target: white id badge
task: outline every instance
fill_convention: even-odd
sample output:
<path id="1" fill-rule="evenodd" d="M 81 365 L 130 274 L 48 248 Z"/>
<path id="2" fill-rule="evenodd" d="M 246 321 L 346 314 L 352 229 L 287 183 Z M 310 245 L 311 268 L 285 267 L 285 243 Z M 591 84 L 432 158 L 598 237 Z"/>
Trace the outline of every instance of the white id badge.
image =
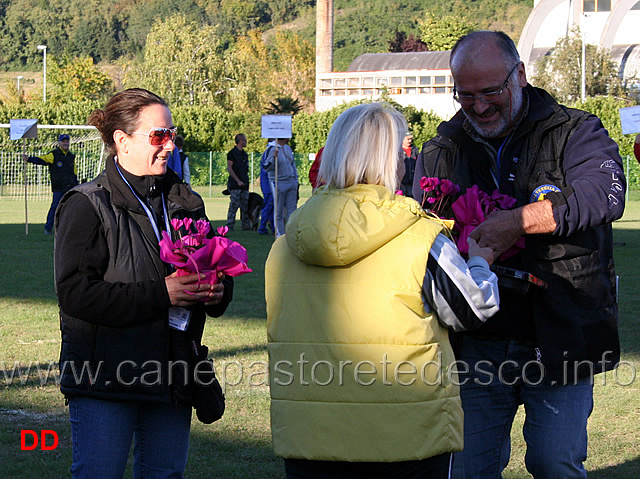
<path id="1" fill-rule="evenodd" d="M 188 327 L 191 315 L 191 312 L 188 308 L 174 306 L 169 309 L 169 326 L 174 329 L 181 331 L 185 331 Z"/>

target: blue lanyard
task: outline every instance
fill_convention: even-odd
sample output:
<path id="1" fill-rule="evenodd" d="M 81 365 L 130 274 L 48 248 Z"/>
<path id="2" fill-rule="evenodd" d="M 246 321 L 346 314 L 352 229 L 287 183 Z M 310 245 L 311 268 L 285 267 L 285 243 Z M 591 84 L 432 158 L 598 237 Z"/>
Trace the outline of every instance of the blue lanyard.
<path id="1" fill-rule="evenodd" d="M 114 157 L 115 166 L 121 177 L 125 183 L 130 189 L 133 194 L 139 202 L 142 207 L 147 215 L 153 228 L 155 234 L 159 243 L 162 239 L 162 238 L 154 215 L 149 208 L 139 197 L 126 179 L 123 175 L 117 163 L 116 157 Z M 163 193 L 161 190 L 161 197 L 165 222 L 166 229 L 167 233 L 171 231 L 170 228 L 166 206 Z"/>
<path id="2" fill-rule="evenodd" d="M 494 181 L 499 190 L 500 183 L 501 171 L 501 159 L 503 147 L 505 146 L 510 136 L 510 134 L 509 134 L 502 143 L 499 148 L 497 153 L 496 162 L 496 176 L 494 176 Z"/>

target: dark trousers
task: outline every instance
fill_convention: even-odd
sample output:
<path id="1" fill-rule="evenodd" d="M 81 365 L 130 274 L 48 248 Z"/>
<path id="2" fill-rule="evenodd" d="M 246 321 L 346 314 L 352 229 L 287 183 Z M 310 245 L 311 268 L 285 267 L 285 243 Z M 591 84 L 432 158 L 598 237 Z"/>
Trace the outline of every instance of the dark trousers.
<path id="1" fill-rule="evenodd" d="M 250 230 L 251 226 L 248 209 L 249 199 L 249 190 L 234 189 L 230 191 L 230 201 L 226 226 L 232 231 L 235 225 L 237 209 L 240 209 L 241 213 L 242 230 Z"/>
<path id="2" fill-rule="evenodd" d="M 54 224 L 55 211 L 63 196 L 66 191 L 53 191 L 53 197 L 51 205 L 47 215 L 47 218 L 45 226 L 45 232 L 52 232 Z"/>
<path id="3" fill-rule="evenodd" d="M 273 194 L 269 191 L 265 193 L 263 189 L 264 200 L 263 207 L 261 211 L 261 221 L 258 230 L 259 233 L 268 233 L 267 226 L 270 225 L 274 233 L 275 231 L 274 221 L 273 198 Z"/>
<path id="4" fill-rule="evenodd" d="M 285 459 L 285 470 L 287 479 L 447 479 L 451 477 L 452 460 L 453 453 L 446 453 L 422 460 L 395 462 L 355 462 L 333 461 L 321 461 L 294 459 Z"/>

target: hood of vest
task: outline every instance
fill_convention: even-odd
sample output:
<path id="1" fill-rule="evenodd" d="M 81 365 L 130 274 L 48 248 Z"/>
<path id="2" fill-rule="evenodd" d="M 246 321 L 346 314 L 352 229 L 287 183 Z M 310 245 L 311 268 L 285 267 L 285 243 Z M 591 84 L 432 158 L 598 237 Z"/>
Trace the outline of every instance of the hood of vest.
<path id="1" fill-rule="evenodd" d="M 347 266 L 382 247 L 426 215 L 415 200 L 394 194 L 383 186 L 358 184 L 344 189 L 320 189 L 305 203 L 292 214 L 286 228 L 286 240 L 293 254 L 304 263 L 328 267 L 335 266 Z"/>

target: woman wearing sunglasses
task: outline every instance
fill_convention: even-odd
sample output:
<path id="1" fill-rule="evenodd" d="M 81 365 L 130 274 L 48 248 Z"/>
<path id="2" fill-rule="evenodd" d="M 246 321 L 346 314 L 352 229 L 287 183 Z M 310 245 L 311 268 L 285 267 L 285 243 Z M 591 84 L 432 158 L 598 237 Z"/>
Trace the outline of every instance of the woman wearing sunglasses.
<path id="1" fill-rule="evenodd" d="M 73 478 L 122 478 L 133 438 L 134 442 L 134 477 L 181 477 L 186 464 L 192 405 L 191 372 L 187 366 L 191 349 L 199 347 L 206 315 L 221 316 L 231 300 L 233 285 L 232 278 L 225 278 L 213 286 L 199 281 L 198 274 L 177 277 L 160 258 L 158 245 L 163 230 L 171 231 L 171 219 L 206 219 L 203 202 L 166 166 L 176 133 L 171 114 L 164 100 L 147 90 L 129 89 L 116 94 L 103 109 L 94 111 L 87 122 L 98 129 L 109 153 L 105 170 L 94 181 L 79 186 L 65 195 L 56 213 L 55 276 L 61 319 L 62 344 L 60 361 L 61 389 L 69 405 L 73 447 Z"/>

